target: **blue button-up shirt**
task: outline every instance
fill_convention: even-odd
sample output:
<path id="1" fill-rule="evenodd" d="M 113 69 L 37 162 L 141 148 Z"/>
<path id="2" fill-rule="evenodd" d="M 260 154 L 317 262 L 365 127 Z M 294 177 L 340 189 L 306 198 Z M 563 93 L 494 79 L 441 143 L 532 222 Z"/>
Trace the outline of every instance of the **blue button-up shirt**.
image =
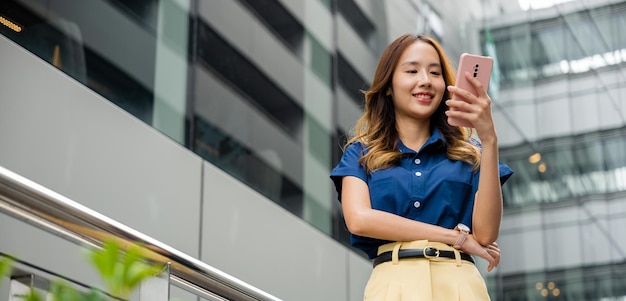
<path id="1" fill-rule="evenodd" d="M 403 154 L 399 165 L 367 174 L 364 167 L 357 162 L 364 151 L 364 146 L 359 142 L 348 145 L 339 163 L 330 173 L 341 202 L 341 179 L 345 176 L 354 176 L 364 181 L 368 185 L 372 208 L 396 214 L 411 219 L 452 229 L 460 222 L 472 226 L 472 216 L 475 194 L 478 188 L 479 171 L 474 171 L 471 165 L 461 161 L 453 161 L 446 157 L 446 143 L 439 131 L 435 130 L 432 135 L 417 153 L 399 141 L 399 149 Z M 378 247 L 388 241 L 359 236 L 351 234 L 351 241 L 352 245 L 362 250 L 371 258 L 375 258 Z M 502 185 L 513 172 L 506 164 L 499 163 L 499 172 Z M 478 141 L 473 140 L 478 147 Z"/>

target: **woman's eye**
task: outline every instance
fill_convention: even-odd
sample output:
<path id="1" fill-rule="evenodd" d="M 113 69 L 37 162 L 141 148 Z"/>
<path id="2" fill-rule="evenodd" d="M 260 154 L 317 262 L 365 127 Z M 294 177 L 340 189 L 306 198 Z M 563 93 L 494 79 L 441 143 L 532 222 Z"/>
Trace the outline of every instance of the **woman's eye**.
<path id="1" fill-rule="evenodd" d="M 441 75 L 441 72 L 435 71 L 434 71 L 429 72 L 433 75 L 437 75 L 437 76 Z"/>
<path id="2" fill-rule="evenodd" d="M 417 70 L 407 70 L 407 73 L 417 73 Z"/>

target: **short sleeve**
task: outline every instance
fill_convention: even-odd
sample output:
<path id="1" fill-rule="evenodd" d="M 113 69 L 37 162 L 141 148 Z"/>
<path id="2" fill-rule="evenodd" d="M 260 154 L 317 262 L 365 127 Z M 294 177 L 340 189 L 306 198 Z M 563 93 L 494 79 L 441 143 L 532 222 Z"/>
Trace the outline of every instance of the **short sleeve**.
<path id="1" fill-rule="evenodd" d="M 349 145 L 345 150 L 338 164 L 331 171 L 330 177 L 334 184 L 338 195 L 338 199 L 341 203 L 342 178 L 345 176 L 354 176 L 367 182 L 367 173 L 364 167 L 359 164 L 359 160 L 363 153 L 364 149 L 363 145 L 357 142 Z"/>
<path id="2" fill-rule="evenodd" d="M 503 185 L 510 177 L 514 172 L 513 171 L 509 166 L 501 162 L 499 162 L 499 170 L 500 184 Z"/>
<path id="3" fill-rule="evenodd" d="M 510 177 L 513 173 L 513 170 L 507 165 L 501 162 L 499 162 L 499 170 L 500 184 L 503 185 Z M 473 145 L 477 146 L 480 149 L 482 149 L 482 145 L 480 141 L 478 139 L 471 137 L 468 142 Z M 477 181 L 476 183 L 475 187 L 476 185 L 477 187 Z"/>

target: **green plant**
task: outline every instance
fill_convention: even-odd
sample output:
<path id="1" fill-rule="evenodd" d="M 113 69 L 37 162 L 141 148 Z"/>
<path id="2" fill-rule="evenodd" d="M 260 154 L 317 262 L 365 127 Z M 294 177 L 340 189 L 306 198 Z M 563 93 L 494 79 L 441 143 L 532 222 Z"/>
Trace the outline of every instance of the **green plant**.
<path id="1" fill-rule="evenodd" d="M 0 284 L 1 284 L 5 277 L 9 277 L 11 274 L 12 269 L 15 262 L 15 259 L 12 257 L 4 255 L 0 256 Z M 44 301 L 36 294 L 32 293 L 32 289 L 30 294 L 29 294 L 25 297 L 25 301 Z"/>
<path id="2" fill-rule="evenodd" d="M 87 256 L 88 261 L 97 269 L 105 285 L 108 292 L 115 297 L 127 300 L 140 283 L 148 278 L 158 275 L 163 270 L 163 266 L 159 264 L 155 264 L 148 261 L 147 250 L 139 245 L 130 245 L 124 251 L 118 243 L 111 240 L 104 243 L 102 249 L 89 249 Z M 52 282 L 49 290 L 53 301 L 105 301 L 109 299 L 100 291 L 93 288 L 86 292 L 79 291 L 71 286 L 66 281 L 60 280 L 56 280 Z M 9 276 L 14 260 L 9 257 L 0 257 L 0 277 Z M 42 297 L 32 288 L 29 294 L 25 297 L 24 301 L 43 301 Z"/>
<path id="3" fill-rule="evenodd" d="M 110 293 L 124 299 L 128 298 L 134 289 L 144 280 L 159 274 L 163 270 L 163 266 L 154 264 L 148 263 L 147 258 L 146 249 L 137 245 L 132 245 L 128 247 L 123 255 L 120 249 L 120 245 L 112 241 L 106 241 L 102 250 L 91 252 L 89 259 L 93 265 L 97 268 L 107 287 Z"/>
<path id="4" fill-rule="evenodd" d="M 106 301 L 107 299 L 103 293 L 97 290 L 92 288 L 87 292 L 81 292 L 71 287 L 66 283 L 60 280 L 52 283 L 50 288 L 50 292 L 53 297 L 52 301 Z M 30 301 L 39 301 L 37 300 L 27 300 Z"/>
<path id="5" fill-rule="evenodd" d="M 11 271 L 14 260 L 14 259 L 8 256 L 0 256 L 0 280 L 4 278 L 6 276 L 10 275 L 10 271 Z"/>

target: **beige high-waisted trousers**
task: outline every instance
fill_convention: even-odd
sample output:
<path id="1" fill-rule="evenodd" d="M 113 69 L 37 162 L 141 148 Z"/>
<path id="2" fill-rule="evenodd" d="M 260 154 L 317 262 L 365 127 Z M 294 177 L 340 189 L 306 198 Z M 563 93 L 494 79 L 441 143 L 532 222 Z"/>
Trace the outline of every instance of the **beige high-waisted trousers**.
<path id="1" fill-rule="evenodd" d="M 422 249 L 429 247 L 445 250 L 455 251 L 456 259 L 446 258 L 408 258 L 390 261 L 379 264 L 373 270 L 364 292 L 364 300 L 369 301 L 483 301 L 490 300 L 484 280 L 475 265 L 470 262 L 460 259 L 460 254 L 457 250 L 446 244 L 424 240 L 408 242 L 396 242 L 383 245 L 378 250 L 378 254 L 389 251 L 396 252 L 401 249 Z"/>

